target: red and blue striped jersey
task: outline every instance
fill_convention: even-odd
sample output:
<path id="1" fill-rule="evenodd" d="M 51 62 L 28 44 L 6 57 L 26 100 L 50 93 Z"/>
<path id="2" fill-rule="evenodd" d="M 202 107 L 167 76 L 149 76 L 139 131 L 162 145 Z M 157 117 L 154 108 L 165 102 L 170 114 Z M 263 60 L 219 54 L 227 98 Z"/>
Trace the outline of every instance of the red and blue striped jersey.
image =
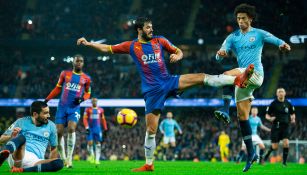
<path id="1" fill-rule="evenodd" d="M 80 97 L 83 95 L 84 91 L 88 93 L 90 93 L 90 89 L 91 77 L 86 74 L 82 72 L 81 74 L 75 73 L 74 71 L 70 70 L 66 70 L 61 72 L 60 77 L 57 84 L 58 87 L 62 87 L 61 97 L 60 100 L 59 105 L 64 106 L 75 106 L 73 102 L 74 102 L 75 98 Z"/>
<path id="2" fill-rule="evenodd" d="M 154 36 L 150 41 L 146 42 L 139 41 L 138 39 L 131 41 L 127 41 L 116 45 L 112 45 L 110 48 L 111 53 L 130 54 L 136 64 L 138 70 L 141 77 L 142 83 L 142 91 L 143 93 L 161 86 L 170 76 L 166 67 L 165 60 L 163 52 L 164 50 L 171 54 L 176 53 L 178 48 L 165 38 L 161 36 Z"/>
<path id="3" fill-rule="evenodd" d="M 104 113 L 104 109 L 99 107 L 94 108 L 92 107 L 87 107 L 84 112 L 84 116 L 83 120 L 85 127 L 88 127 L 92 129 L 101 129 L 101 124 L 103 124 L 104 131 L 105 130 L 107 130 L 106 119 L 105 121 Z"/>

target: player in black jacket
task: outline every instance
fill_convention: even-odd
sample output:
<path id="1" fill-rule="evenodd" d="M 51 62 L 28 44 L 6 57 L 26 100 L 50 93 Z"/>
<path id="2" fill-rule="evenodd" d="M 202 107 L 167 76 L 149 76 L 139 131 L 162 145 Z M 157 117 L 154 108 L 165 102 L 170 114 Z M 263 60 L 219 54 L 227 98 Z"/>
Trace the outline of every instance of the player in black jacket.
<path id="1" fill-rule="evenodd" d="M 276 92 L 277 97 L 270 105 L 267 109 L 266 119 L 272 122 L 271 137 L 271 142 L 272 144 L 270 150 L 266 153 L 265 158 L 265 160 L 267 160 L 271 152 L 276 150 L 278 149 L 278 145 L 280 140 L 283 140 L 283 165 L 286 166 L 289 148 L 289 138 L 290 132 L 289 127 L 290 123 L 295 123 L 295 110 L 291 103 L 286 99 L 285 100 L 286 93 L 284 88 L 278 88 Z"/>

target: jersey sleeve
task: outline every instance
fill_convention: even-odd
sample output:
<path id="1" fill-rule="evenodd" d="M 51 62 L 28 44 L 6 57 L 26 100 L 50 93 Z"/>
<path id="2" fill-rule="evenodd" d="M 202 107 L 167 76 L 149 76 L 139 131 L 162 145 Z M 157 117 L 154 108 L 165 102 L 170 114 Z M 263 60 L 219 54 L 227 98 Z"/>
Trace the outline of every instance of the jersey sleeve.
<path id="1" fill-rule="evenodd" d="M 259 127 L 263 125 L 261 119 L 259 118 L 257 119 L 259 120 L 258 125 Z"/>
<path id="2" fill-rule="evenodd" d="M 266 112 L 267 114 L 272 115 L 273 113 L 274 102 L 273 101 L 270 105 L 270 106 L 267 107 Z"/>
<path id="3" fill-rule="evenodd" d="M 226 39 L 224 40 L 220 49 L 221 50 L 225 50 L 227 54 L 228 54 L 231 49 L 232 45 L 232 40 L 233 34 L 229 34 L 231 35 L 228 35 Z M 216 54 L 216 60 L 218 61 L 220 61 L 224 58 L 222 57 L 221 57 Z"/>
<path id="4" fill-rule="evenodd" d="M 11 135 L 13 131 L 13 129 L 18 127 L 22 129 L 21 126 L 22 126 L 21 121 L 23 119 L 19 119 L 17 120 L 12 124 L 11 125 L 3 134 L 4 135 Z"/>
<path id="5" fill-rule="evenodd" d="M 259 30 L 263 38 L 264 42 L 270 43 L 274 45 L 279 46 L 285 43 L 284 41 L 276 37 L 272 34 L 264 30 Z"/>
<path id="6" fill-rule="evenodd" d="M 289 111 L 291 115 L 295 113 L 295 109 L 293 105 L 289 102 Z"/>
<path id="7" fill-rule="evenodd" d="M 164 122 L 164 121 L 163 119 L 159 126 L 159 130 L 162 132 L 164 132 L 163 128 Z"/>
<path id="8" fill-rule="evenodd" d="M 178 131 L 182 132 L 181 128 L 177 122 L 176 120 L 175 122 L 175 127 L 176 127 Z"/>
<path id="9" fill-rule="evenodd" d="M 50 130 L 51 128 L 50 139 L 49 137 L 50 141 L 49 139 L 50 143 L 50 146 L 55 147 L 58 145 L 57 132 L 55 124 L 52 124 Z"/>
<path id="10" fill-rule="evenodd" d="M 108 129 L 107 124 L 104 113 L 104 109 L 100 108 L 101 112 L 101 120 L 104 130 L 107 131 Z"/>
<path id="11" fill-rule="evenodd" d="M 88 79 L 85 85 L 84 95 L 83 96 L 84 100 L 86 100 L 90 98 L 91 92 L 91 87 L 90 86 L 91 82 L 91 78 L 89 76 Z"/>
<path id="12" fill-rule="evenodd" d="M 89 127 L 88 122 L 89 112 L 89 108 L 86 108 L 84 112 L 83 119 L 83 123 L 85 128 L 88 128 Z"/>
<path id="13" fill-rule="evenodd" d="M 62 87 L 63 84 L 65 80 L 65 71 L 62 71 L 59 78 L 57 85 L 58 87 Z"/>
<path id="14" fill-rule="evenodd" d="M 112 53 L 125 54 L 129 54 L 130 52 L 130 48 L 132 41 L 126 41 L 119 44 L 113 45 L 110 46 L 110 52 Z"/>
<path id="15" fill-rule="evenodd" d="M 168 53 L 173 54 L 177 52 L 178 48 L 174 45 L 167 39 L 163 37 L 159 38 L 158 37 L 159 42 Z"/>

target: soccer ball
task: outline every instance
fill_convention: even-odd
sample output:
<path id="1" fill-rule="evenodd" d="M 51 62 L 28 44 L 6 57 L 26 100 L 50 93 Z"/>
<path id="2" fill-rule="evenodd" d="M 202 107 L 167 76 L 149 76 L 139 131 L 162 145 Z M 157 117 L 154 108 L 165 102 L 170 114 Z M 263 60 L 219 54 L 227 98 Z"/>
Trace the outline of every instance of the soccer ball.
<path id="1" fill-rule="evenodd" d="M 131 109 L 125 108 L 121 110 L 120 110 L 117 115 L 117 120 L 118 124 L 119 124 L 124 127 L 126 128 L 130 128 L 134 126 L 137 122 L 137 115 L 135 111 Z"/>

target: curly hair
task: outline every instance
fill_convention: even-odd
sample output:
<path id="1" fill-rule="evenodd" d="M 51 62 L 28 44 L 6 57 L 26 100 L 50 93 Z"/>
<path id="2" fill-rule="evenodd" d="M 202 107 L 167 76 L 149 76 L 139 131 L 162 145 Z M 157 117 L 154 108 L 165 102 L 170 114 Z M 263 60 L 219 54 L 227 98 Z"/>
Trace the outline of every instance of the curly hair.
<path id="1" fill-rule="evenodd" d="M 256 7 L 245 3 L 241 4 L 237 6 L 236 7 L 234 11 L 234 15 L 237 16 L 238 13 L 246 13 L 248 16 L 249 17 L 253 19 L 257 18 L 256 17 Z"/>

